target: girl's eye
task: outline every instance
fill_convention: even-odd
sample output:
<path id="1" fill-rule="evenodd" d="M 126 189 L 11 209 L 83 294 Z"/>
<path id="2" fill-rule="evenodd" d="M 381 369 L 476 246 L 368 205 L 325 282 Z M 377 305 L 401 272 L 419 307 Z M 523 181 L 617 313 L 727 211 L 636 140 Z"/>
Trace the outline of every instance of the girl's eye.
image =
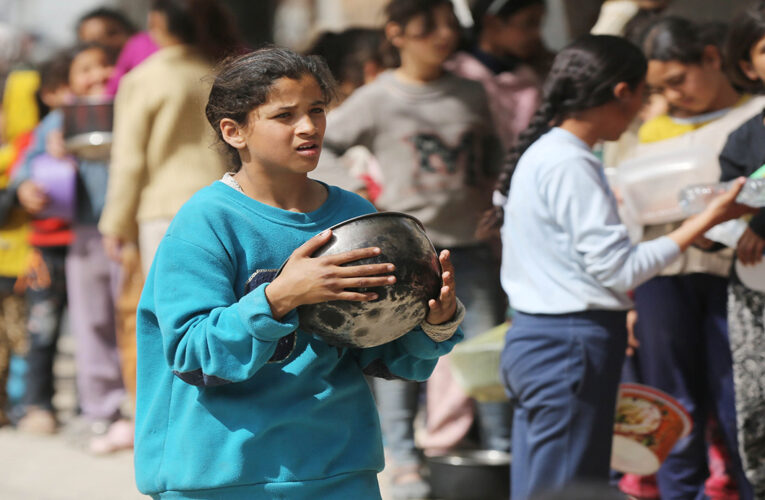
<path id="1" fill-rule="evenodd" d="M 685 79 L 685 75 L 683 74 L 672 78 L 666 81 L 667 85 L 673 87 L 678 86 L 683 84 Z"/>
<path id="2" fill-rule="evenodd" d="M 318 114 L 322 114 L 325 112 L 324 108 L 318 107 L 316 108 L 311 109 L 311 113 Z"/>
<path id="3" fill-rule="evenodd" d="M 289 112 L 283 112 L 273 117 L 276 119 L 283 119 L 291 117 Z"/>

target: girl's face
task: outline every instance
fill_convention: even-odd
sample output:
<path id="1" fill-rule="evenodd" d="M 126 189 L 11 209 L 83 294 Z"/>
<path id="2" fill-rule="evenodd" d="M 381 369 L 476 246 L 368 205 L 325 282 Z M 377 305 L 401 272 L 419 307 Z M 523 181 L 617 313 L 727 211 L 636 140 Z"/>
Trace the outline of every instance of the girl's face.
<path id="1" fill-rule="evenodd" d="M 740 66 L 747 77 L 753 81 L 765 82 L 765 38 L 764 36 L 751 47 L 749 56 L 750 56 L 749 61 L 741 61 Z"/>
<path id="2" fill-rule="evenodd" d="M 103 95 L 106 83 L 111 75 L 113 68 L 109 61 L 105 52 L 100 48 L 94 47 L 81 52 L 72 61 L 69 72 L 69 84 L 71 92 L 76 96 L 86 96 Z"/>
<path id="3" fill-rule="evenodd" d="M 315 169 L 319 159 L 326 125 L 326 117 L 325 112 L 327 105 L 319 84 L 313 76 L 305 75 L 298 80 L 283 77 L 276 81 L 271 88 L 267 101 L 250 112 L 246 127 L 237 127 L 236 136 L 232 138 L 223 127 L 223 135 L 227 142 L 239 150 L 244 170 L 251 164 L 263 172 L 274 174 L 292 173 L 305 174 Z"/>
<path id="4" fill-rule="evenodd" d="M 392 42 L 400 51 L 402 60 L 407 59 L 431 67 L 440 66 L 456 49 L 459 37 L 459 25 L 450 3 L 437 5 L 432 12 L 433 25 L 431 30 L 427 33 L 427 22 L 425 14 L 412 18 L 400 31 L 398 35 L 393 38 Z"/>
<path id="5" fill-rule="evenodd" d="M 79 40 L 86 43 L 93 42 L 98 43 L 119 52 L 130 37 L 130 33 L 119 23 L 111 19 L 105 18 L 95 17 L 86 20 L 80 26 L 78 33 Z"/>
<path id="6" fill-rule="evenodd" d="M 494 16 L 487 16 L 486 21 L 488 25 L 485 30 L 490 37 L 489 43 L 504 55 L 514 56 L 523 59 L 528 59 L 538 52 L 541 46 L 541 26 L 545 11 L 544 4 L 535 4 L 521 10 L 506 19 L 502 19 Z"/>
<path id="7" fill-rule="evenodd" d="M 669 61 L 649 60 L 646 80 L 652 92 L 660 94 L 666 99 L 671 108 L 676 109 L 685 115 L 698 115 L 710 111 L 721 90 L 726 77 L 721 70 L 721 64 L 719 53 L 715 48 L 710 46 L 705 52 L 705 56 L 700 64 L 687 64 L 675 60 Z"/>

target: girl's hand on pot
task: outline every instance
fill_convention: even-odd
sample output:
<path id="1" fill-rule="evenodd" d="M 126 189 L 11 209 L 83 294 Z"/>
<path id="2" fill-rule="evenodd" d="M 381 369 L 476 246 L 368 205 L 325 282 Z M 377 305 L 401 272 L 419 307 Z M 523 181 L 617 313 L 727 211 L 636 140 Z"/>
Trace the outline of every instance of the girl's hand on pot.
<path id="1" fill-rule="evenodd" d="M 451 253 L 447 250 L 442 250 L 439 256 L 439 260 L 442 268 L 442 285 L 438 299 L 430 299 L 428 303 L 429 310 L 425 320 L 431 324 L 436 325 L 444 323 L 452 319 L 455 313 L 457 305 L 456 298 L 456 284 L 454 276 L 454 268 L 449 258 Z"/>
<path id="2" fill-rule="evenodd" d="M 279 275 L 266 287 L 265 292 L 275 319 L 279 319 L 297 306 L 336 300 L 369 301 L 377 299 L 378 295 L 373 292 L 362 292 L 347 290 L 351 288 L 363 288 L 378 287 L 395 284 L 396 278 L 390 274 L 396 269 L 392 263 L 370 264 L 351 266 L 342 265 L 359 260 L 374 257 L 380 254 L 380 248 L 371 247 L 347 251 L 339 254 L 316 257 L 311 256 L 328 242 L 331 236 L 331 230 L 327 230 L 309 240 L 294 251 Z"/>

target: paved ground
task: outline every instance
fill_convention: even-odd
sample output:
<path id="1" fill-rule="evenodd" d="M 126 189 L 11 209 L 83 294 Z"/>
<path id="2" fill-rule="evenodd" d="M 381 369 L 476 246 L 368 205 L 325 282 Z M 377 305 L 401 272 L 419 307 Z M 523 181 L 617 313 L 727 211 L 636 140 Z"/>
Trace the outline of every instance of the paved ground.
<path id="1" fill-rule="evenodd" d="M 82 438 L 77 439 L 65 428 L 59 435 L 48 437 L 22 434 L 10 428 L 0 428 L 0 500 L 132 500 L 149 498 L 138 493 L 133 481 L 132 452 L 124 452 L 105 457 L 94 457 L 86 452 Z M 62 422 L 70 424 L 74 421 L 73 345 L 70 337 L 65 335 L 61 340 L 61 353 L 56 361 L 57 395 L 54 402 L 59 409 Z M 384 500 L 387 496 L 384 473 L 381 478 Z"/>

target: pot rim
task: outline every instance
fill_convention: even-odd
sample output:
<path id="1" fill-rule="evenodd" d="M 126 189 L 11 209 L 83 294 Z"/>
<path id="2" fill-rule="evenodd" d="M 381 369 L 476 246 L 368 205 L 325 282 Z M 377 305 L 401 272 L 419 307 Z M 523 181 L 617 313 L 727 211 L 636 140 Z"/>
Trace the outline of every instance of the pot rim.
<path id="1" fill-rule="evenodd" d="M 438 255 L 438 253 L 434 245 L 428 236 L 422 222 L 415 217 L 405 213 L 393 211 L 384 211 L 382 212 L 373 212 L 354 217 L 338 223 L 322 231 L 331 230 L 333 231 L 340 227 L 356 221 L 368 218 L 373 218 L 379 216 L 398 216 L 408 218 L 415 222 L 422 231 L 425 238 L 426 238 L 434 252 Z M 291 256 L 291 254 L 280 266 L 277 271 L 276 276 L 279 276 Z M 438 266 L 442 274 L 443 270 L 441 266 L 440 259 L 437 259 Z"/>
<path id="2" fill-rule="evenodd" d="M 427 460 L 432 463 L 454 466 L 509 466 L 512 461 L 512 454 L 498 450 L 470 450 L 461 452 L 452 452 L 442 455 L 427 456 Z"/>
<path id="3" fill-rule="evenodd" d="M 404 217 L 412 220 L 425 232 L 424 226 L 420 220 L 415 217 L 405 213 L 394 211 L 384 211 L 380 212 L 373 212 L 354 217 L 338 223 L 327 229 L 333 230 L 356 221 L 368 218 L 374 218 L 380 216 L 395 216 Z"/>

